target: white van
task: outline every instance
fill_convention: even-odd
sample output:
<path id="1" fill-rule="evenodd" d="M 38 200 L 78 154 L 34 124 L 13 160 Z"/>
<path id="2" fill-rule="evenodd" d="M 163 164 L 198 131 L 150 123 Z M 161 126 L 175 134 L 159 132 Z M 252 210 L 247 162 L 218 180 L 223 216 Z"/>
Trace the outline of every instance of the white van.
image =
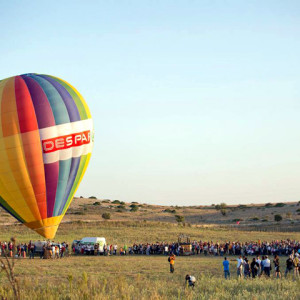
<path id="1" fill-rule="evenodd" d="M 81 239 L 80 244 L 81 245 L 92 245 L 99 244 L 99 252 L 102 253 L 104 252 L 104 245 L 106 245 L 106 239 L 103 237 L 85 237 Z"/>

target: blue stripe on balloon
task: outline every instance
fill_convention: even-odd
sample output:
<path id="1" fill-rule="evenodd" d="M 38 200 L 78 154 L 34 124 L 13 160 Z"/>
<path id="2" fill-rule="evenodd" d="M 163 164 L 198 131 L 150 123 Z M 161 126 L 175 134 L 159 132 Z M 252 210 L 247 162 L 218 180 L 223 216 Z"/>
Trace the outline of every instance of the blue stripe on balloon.
<path id="1" fill-rule="evenodd" d="M 70 121 L 71 122 L 73 122 L 81 120 L 79 112 L 75 102 L 72 97 L 66 89 L 58 82 L 52 78 L 44 75 L 38 75 L 41 77 L 45 79 L 52 84 L 60 95 L 63 100 L 69 115 Z"/>
<path id="2" fill-rule="evenodd" d="M 67 187 L 69 177 L 71 168 L 72 158 L 65 160 L 60 160 L 59 163 L 59 174 L 58 185 L 56 194 L 55 205 L 53 213 L 53 216 L 58 216 L 61 205 L 63 205 L 65 192 Z"/>
<path id="3" fill-rule="evenodd" d="M 68 123 L 70 122 L 70 120 L 68 112 L 64 102 L 62 98 L 54 86 L 49 82 L 45 79 L 40 76 L 35 75 L 31 75 L 30 77 L 37 81 L 42 88 L 47 97 L 48 100 L 52 109 L 55 120 L 56 125 Z"/>
<path id="4" fill-rule="evenodd" d="M 61 215 L 67 202 L 69 195 L 74 183 L 78 170 L 81 158 L 82 157 L 75 157 L 77 158 L 72 158 L 70 173 L 67 186 L 65 192 L 64 196 L 64 200 L 61 204 L 60 209 L 58 215 Z"/>

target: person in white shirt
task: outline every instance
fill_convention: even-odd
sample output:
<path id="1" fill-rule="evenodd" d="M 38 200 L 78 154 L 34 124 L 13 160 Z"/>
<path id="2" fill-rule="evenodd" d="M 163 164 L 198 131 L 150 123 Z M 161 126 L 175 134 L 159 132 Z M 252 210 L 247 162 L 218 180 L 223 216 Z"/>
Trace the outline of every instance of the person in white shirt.
<path id="1" fill-rule="evenodd" d="M 243 269 L 243 259 L 241 255 L 240 255 L 238 259 L 237 260 L 237 274 L 238 278 L 241 278 L 243 271 L 242 273 Z"/>
<path id="2" fill-rule="evenodd" d="M 256 261 L 259 265 L 259 267 L 257 275 L 260 276 L 261 272 L 261 261 L 259 255 L 257 255 L 256 260 Z"/>
<path id="3" fill-rule="evenodd" d="M 269 256 L 265 256 L 265 259 L 263 264 L 264 266 L 264 271 L 267 276 L 270 277 L 270 273 L 271 263 L 268 257 Z"/>

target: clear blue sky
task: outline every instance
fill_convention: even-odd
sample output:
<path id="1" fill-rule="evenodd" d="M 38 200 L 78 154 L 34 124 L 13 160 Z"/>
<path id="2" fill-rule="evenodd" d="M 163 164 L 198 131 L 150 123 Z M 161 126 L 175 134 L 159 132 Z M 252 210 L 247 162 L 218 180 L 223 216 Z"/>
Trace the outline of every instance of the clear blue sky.
<path id="1" fill-rule="evenodd" d="M 95 146 L 91 162 L 77 195 L 161 204 L 188 205 L 220 203 L 249 203 L 300 200 L 300 1 L 76 1 L 0 1 L 0 78 L 31 72 L 55 75 L 68 81 L 80 91 L 90 106 L 95 123 Z"/>

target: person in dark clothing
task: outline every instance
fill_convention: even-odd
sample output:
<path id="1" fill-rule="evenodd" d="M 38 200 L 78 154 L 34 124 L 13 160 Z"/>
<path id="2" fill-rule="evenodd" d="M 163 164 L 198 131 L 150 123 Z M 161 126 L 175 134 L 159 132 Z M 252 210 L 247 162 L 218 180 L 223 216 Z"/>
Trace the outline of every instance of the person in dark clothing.
<path id="1" fill-rule="evenodd" d="M 288 256 L 290 257 L 286 260 L 286 265 L 285 276 L 286 278 L 288 273 L 292 273 L 293 271 L 293 260 L 291 256 Z"/>
<path id="2" fill-rule="evenodd" d="M 244 278 L 247 279 L 245 278 L 250 277 L 250 267 L 249 262 L 247 258 L 245 258 L 244 261 Z"/>
<path id="3" fill-rule="evenodd" d="M 275 277 L 277 278 L 281 278 L 280 266 L 279 259 L 278 255 L 275 255 L 275 257 L 273 261 L 275 269 Z"/>
<path id="4" fill-rule="evenodd" d="M 259 263 L 256 260 L 256 258 L 253 258 L 253 259 L 250 266 L 251 268 L 252 278 L 256 278 L 256 277 L 258 274 L 259 267 Z"/>

